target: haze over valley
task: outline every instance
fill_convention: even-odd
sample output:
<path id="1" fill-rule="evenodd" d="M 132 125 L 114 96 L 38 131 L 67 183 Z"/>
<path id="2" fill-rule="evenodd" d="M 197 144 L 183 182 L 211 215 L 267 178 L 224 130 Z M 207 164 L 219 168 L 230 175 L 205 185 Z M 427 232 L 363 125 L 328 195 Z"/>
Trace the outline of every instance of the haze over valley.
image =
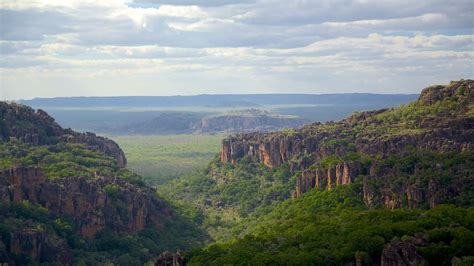
<path id="1" fill-rule="evenodd" d="M 281 94 L 244 95 L 207 95 L 185 96 L 139 97 L 93 97 L 71 98 L 38 98 L 31 100 L 21 100 L 20 102 L 34 107 L 43 109 L 54 115 L 59 123 L 65 127 L 70 127 L 77 130 L 99 132 L 107 134 L 160 134 L 205 133 L 263 131 L 276 130 L 288 127 L 297 127 L 307 123 L 316 122 L 337 121 L 356 111 L 363 111 L 398 106 L 403 103 L 416 99 L 417 94 L 383 94 L 327 94 L 321 95 Z"/>

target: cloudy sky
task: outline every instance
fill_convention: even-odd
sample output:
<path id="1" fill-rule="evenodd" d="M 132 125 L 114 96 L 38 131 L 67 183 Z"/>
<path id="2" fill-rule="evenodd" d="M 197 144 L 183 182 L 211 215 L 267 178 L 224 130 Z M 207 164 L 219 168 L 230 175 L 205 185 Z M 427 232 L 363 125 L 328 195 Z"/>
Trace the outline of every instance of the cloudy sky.
<path id="1" fill-rule="evenodd" d="M 55 0 L 40 1 L 26 0 L 0 0 L 0 99 L 24 99 L 36 97 L 116 95 L 174 95 L 230 93 L 327 93 L 346 92 L 417 93 L 424 86 L 474 76 L 474 0 L 357 0 L 158 0 L 93 0 L 89 1 Z"/>

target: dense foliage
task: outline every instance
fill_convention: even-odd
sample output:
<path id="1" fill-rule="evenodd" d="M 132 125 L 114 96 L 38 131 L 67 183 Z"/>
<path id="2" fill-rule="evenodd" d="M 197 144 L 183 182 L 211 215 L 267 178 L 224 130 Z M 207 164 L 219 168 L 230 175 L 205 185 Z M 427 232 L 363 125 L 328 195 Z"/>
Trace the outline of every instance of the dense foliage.
<path id="1" fill-rule="evenodd" d="M 403 209 L 389 210 L 385 209 L 365 210 L 360 201 L 360 184 L 354 184 L 329 192 L 314 191 L 305 195 L 301 199 L 287 201 L 274 208 L 269 214 L 245 222 L 248 232 L 245 237 L 224 243 L 211 245 L 192 254 L 191 265 L 340 265 L 352 262 L 358 257 L 365 264 L 378 264 L 384 245 L 398 239 L 405 239 L 416 236 L 424 239 L 428 242 L 418 250 L 427 259 L 430 265 L 449 265 L 454 258 L 472 263 L 474 259 L 472 250 L 474 250 L 474 208 L 462 208 L 451 205 L 441 205 L 428 211 Z"/>
<path id="2" fill-rule="evenodd" d="M 202 226 L 217 241 L 229 239 L 239 233 L 234 229 L 241 219 L 255 213 L 266 213 L 280 202 L 289 198 L 295 183 L 295 177 L 291 175 L 287 163 L 276 169 L 270 169 L 261 164 L 251 162 L 246 158 L 242 159 L 235 166 L 231 164 L 224 164 L 216 157 L 205 170 L 199 171 L 183 176 L 164 186 L 158 186 L 158 193 L 181 208 L 183 212 Z"/>

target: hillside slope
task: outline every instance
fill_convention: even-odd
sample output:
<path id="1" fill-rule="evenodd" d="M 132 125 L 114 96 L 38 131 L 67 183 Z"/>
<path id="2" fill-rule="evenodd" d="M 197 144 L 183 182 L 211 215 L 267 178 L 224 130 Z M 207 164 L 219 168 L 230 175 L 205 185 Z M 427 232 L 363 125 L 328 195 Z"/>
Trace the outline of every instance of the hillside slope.
<path id="1" fill-rule="evenodd" d="M 189 249 L 205 239 L 205 235 L 194 229 L 192 222 L 185 220 L 168 203 L 156 196 L 154 189 L 145 185 L 141 178 L 125 169 L 126 158 L 117 144 L 111 140 L 88 133 L 79 133 L 59 127 L 51 117 L 41 110 L 36 111 L 25 106 L 0 102 L 0 111 L 0 261 L 15 265 L 43 263 L 58 263 L 64 265 L 75 263 L 89 263 L 93 264 L 111 262 L 123 265 L 138 264 L 154 260 L 164 250 Z"/>

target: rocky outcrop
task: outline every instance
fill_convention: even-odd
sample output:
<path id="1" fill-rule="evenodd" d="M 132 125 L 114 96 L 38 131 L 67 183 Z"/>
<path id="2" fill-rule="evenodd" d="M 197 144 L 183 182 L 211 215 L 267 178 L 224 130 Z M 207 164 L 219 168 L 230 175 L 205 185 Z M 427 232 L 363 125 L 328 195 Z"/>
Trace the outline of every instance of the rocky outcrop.
<path id="1" fill-rule="evenodd" d="M 222 115 L 205 117 L 201 119 L 193 125 L 193 130 L 197 132 L 209 133 L 214 132 L 246 132 L 253 131 L 266 132 L 281 129 L 301 126 L 307 122 L 305 119 L 297 117 L 292 117 L 272 114 L 268 112 L 255 109 L 248 110 L 242 111 L 236 114 L 226 114 Z"/>
<path id="2" fill-rule="evenodd" d="M 13 103 L 0 102 L 0 140 L 7 141 L 12 137 L 33 145 L 43 145 L 54 144 L 60 141 L 65 141 L 71 143 L 75 143 L 84 144 L 88 149 L 102 152 L 107 155 L 115 158 L 119 167 L 125 167 L 127 162 L 124 153 L 114 141 L 103 137 L 97 136 L 92 133 L 79 133 L 69 129 L 64 129 L 59 126 L 51 116 L 41 109 L 35 110 L 30 107 Z"/>
<path id="3" fill-rule="evenodd" d="M 295 198 L 300 197 L 303 193 L 307 192 L 312 189 L 315 188 L 317 189 L 316 184 L 317 174 L 312 171 L 306 170 L 302 173 L 302 175 L 297 178 L 295 190 L 293 192 L 293 198 Z"/>
<path id="4" fill-rule="evenodd" d="M 178 251 L 174 254 L 168 251 L 163 251 L 160 255 L 155 263 L 155 266 L 183 266 L 187 265 L 187 261 L 186 261 L 185 257 L 182 256 L 180 251 Z"/>
<path id="5" fill-rule="evenodd" d="M 82 133 L 66 134 L 61 136 L 61 140 L 70 143 L 84 144 L 89 150 L 98 151 L 115 158 L 119 167 L 126 167 L 127 161 L 124 153 L 121 149 L 117 143 L 109 139 L 100 136 L 94 135 L 96 134 L 89 132 Z"/>
<path id="6" fill-rule="evenodd" d="M 471 101 L 474 97 L 471 92 L 472 92 L 473 80 L 465 80 L 461 79 L 460 81 L 452 81 L 448 86 L 439 85 L 431 86 L 423 89 L 418 100 L 421 103 L 425 105 L 431 105 L 446 98 L 455 97 L 462 97 L 456 100 L 464 100 Z"/>
<path id="7" fill-rule="evenodd" d="M 163 217 L 172 215 L 171 208 L 163 201 L 155 197 L 151 188 L 138 188 L 122 180 L 111 177 L 98 177 L 92 180 L 82 177 L 69 177 L 53 180 L 49 180 L 44 177 L 40 169 L 32 167 L 18 167 L 0 172 L 0 202 L 6 203 L 13 202 L 20 202 L 26 200 L 32 203 L 41 205 L 49 210 L 54 215 L 66 215 L 75 219 L 77 232 L 81 235 L 86 237 L 93 236 L 107 226 L 118 233 L 132 233 L 143 229 L 148 225 L 161 228 Z M 113 194 L 109 192 L 113 189 Z"/>
<path id="8" fill-rule="evenodd" d="M 247 134 L 242 134 L 227 138 L 222 141 L 221 156 L 222 162 L 228 162 L 235 164 L 237 160 L 247 155 L 252 161 L 259 161 L 271 168 L 277 167 L 282 164 L 289 161 L 290 157 L 295 154 L 300 154 L 304 152 L 306 142 L 313 141 L 311 140 L 304 140 L 301 135 L 289 137 L 283 134 L 273 133 L 251 133 Z"/>
<path id="9" fill-rule="evenodd" d="M 297 177 L 295 189 L 293 194 L 293 198 L 298 198 L 304 193 L 312 189 L 321 190 L 331 190 L 331 188 L 336 186 L 350 184 L 359 174 L 361 170 L 360 162 L 356 161 L 350 161 L 348 162 L 343 162 L 333 166 L 327 168 L 317 169 L 313 170 L 307 169 L 302 172 L 302 175 Z"/>
<path id="10" fill-rule="evenodd" d="M 34 145 L 48 144 L 55 141 L 54 137 L 62 135 L 64 131 L 47 113 L 40 109 L 36 111 L 29 107 L 13 103 L 0 102 L 0 140 L 8 141 L 11 136 Z"/>
<path id="11" fill-rule="evenodd" d="M 400 188 L 395 189 L 390 186 L 389 178 L 396 178 L 402 174 L 387 166 L 381 171 L 375 171 L 378 160 L 384 161 L 391 156 L 410 156 L 413 150 L 441 153 L 474 151 L 474 116 L 472 112 L 474 101 L 474 80 L 461 80 L 445 86 L 433 86 L 423 90 L 418 100 L 404 110 L 405 114 L 394 109 L 388 109 L 359 113 L 339 122 L 317 123 L 291 131 L 240 134 L 228 137 L 222 141 L 221 162 L 236 164 L 242 157 L 247 157 L 252 161 L 262 163 L 271 169 L 288 163 L 292 172 L 303 170 L 302 175 L 297 178 L 293 197 L 298 197 L 302 194 L 313 189 L 330 189 L 340 185 L 349 184 L 359 175 L 364 175 L 363 188 L 364 200 L 368 206 L 383 204 L 391 209 L 405 206 L 412 208 L 419 208 L 421 203 L 428 202 L 431 208 L 458 193 L 463 184 L 455 184 L 447 189 L 434 179 L 424 182 L 418 178 L 406 180 Z M 474 178 L 470 173 L 452 172 L 453 176 L 468 176 L 463 182 L 471 184 Z M 373 158 L 363 164 L 356 159 L 351 159 L 354 155 L 358 157 Z M 327 158 L 336 158 L 338 162 L 333 162 L 328 167 Z M 411 175 L 418 176 L 416 169 Z M 378 182 L 378 187 L 372 185 Z"/>
<path id="12" fill-rule="evenodd" d="M 382 252 L 381 261 L 381 266 L 394 266 L 429 265 L 422 256 L 418 254 L 416 250 L 417 246 L 422 246 L 427 242 L 422 238 L 417 238 L 413 237 L 405 241 L 399 240 L 395 240 L 385 246 Z"/>

